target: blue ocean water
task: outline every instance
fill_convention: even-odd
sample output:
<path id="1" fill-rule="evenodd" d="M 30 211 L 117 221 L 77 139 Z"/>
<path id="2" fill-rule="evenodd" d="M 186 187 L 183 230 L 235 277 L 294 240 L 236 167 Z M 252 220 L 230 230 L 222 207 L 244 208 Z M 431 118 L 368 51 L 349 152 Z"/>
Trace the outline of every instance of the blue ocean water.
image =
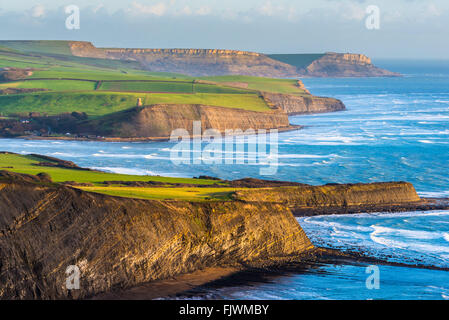
<path id="1" fill-rule="evenodd" d="M 109 143 L 101 142 L 0 140 L 0 150 L 22 153 L 40 153 L 75 161 L 78 165 L 116 172 L 190 177 L 201 175 L 209 175 L 227 179 L 250 177 L 295 181 L 312 184 L 369 182 L 400 180 L 412 182 L 421 196 L 449 197 L 449 61 L 376 61 L 378 65 L 403 74 L 402 78 L 303 79 L 312 94 L 340 98 L 349 110 L 336 113 L 292 117 L 290 122 L 306 126 L 303 130 L 279 133 L 279 165 L 276 175 L 261 177 L 258 164 L 176 165 L 170 161 L 170 150 L 174 144 L 167 142 L 141 143 Z M 346 250 L 361 250 L 371 255 L 399 262 L 432 266 L 449 267 L 449 212 L 414 212 L 401 214 L 365 214 L 354 216 L 334 216 L 303 218 L 299 221 L 313 242 L 318 245 Z M 209 294 L 214 297 L 237 299 L 241 298 L 284 299 L 445 299 L 449 297 L 449 272 L 413 268 L 380 266 L 380 290 L 368 290 L 365 285 L 366 275 L 364 265 L 326 265 L 304 273 L 278 278 L 272 283 L 262 283 L 244 287 L 214 289 Z"/>

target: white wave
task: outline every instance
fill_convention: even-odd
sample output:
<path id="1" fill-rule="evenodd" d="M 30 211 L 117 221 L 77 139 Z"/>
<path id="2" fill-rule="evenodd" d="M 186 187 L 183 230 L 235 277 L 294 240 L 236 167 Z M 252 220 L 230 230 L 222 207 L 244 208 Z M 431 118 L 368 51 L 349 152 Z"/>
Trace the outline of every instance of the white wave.
<path id="1" fill-rule="evenodd" d="M 283 154 L 285 155 L 280 154 L 279 156 L 278 154 L 278 158 L 291 159 L 310 159 L 325 158 L 338 157 L 338 155 L 334 154 L 325 155 L 307 154 Z"/>
<path id="2" fill-rule="evenodd" d="M 447 191 L 433 192 L 418 192 L 419 196 L 429 198 L 444 198 L 449 197 L 449 190 L 445 190 Z"/>
<path id="3" fill-rule="evenodd" d="M 61 157 L 78 157 L 81 155 L 73 153 L 55 152 L 52 152 L 54 153 L 49 153 L 50 156 Z"/>
<path id="4" fill-rule="evenodd" d="M 157 175 L 156 173 L 148 170 L 119 167 L 92 167 L 92 169 L 102 171 L 113 173 L 121 174 L 134 175 L 149 175 L 153 176 Z"/>
<path id="5" fill-rule="evenodd" d="M 374 226 L 370 226 L 375 230 L 370 234 L 370 239 L 374 242 L 385 246 L 391 248 L 405 249 L 435 254 L 438 253 L 449 253 L 449 247 L 445 246 L 436 245 L 416 242 L 407 242 L 396 240 L 389 238 L 385 235 L 381 236 L 382 233 L 388 233 L 389 228 L 382 227 L 373 225 Z"/>
<path id="6" fill-rule="evenodd" d="M 443 236 L 444 239 L 448 242 L 449 242 L 449 233 L 444 233 Z"/>
<path id="7" fill-rule="evenodd" d="M 382 233 L 383 234 L 389 234 L 398 235 L 402 237 L 413 239 L 436 239 L 441 238 L 445 235 L 439 232 L 432 232 L 417 230 L 400 229 L 387 227 L 377 226 L 370 226 L 375 229 L 376 234 Z"/>

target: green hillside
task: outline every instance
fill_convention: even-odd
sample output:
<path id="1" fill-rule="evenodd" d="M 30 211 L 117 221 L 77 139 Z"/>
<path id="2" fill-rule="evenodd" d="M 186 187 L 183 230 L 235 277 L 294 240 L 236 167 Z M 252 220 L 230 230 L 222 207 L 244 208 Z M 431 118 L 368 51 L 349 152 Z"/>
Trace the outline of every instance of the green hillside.
<path id="1" fill-rule="evenodd" d="M 326 54 L 270 54 L 272 55 L 267 55 L 271 58 L 294 66 L 300 69 L 305 68 L 311 64 L 314 61 L 324 56 Z"/>
<path id="2" fill-rule="evenodd" d="M 155 176 L 142 176 L 118 174 L 96 171 L 91 171 L 73 168 L 64 168 L 51 166 L 51 164 L 56 165 L 58 162 L 37 156 L 29 155 L 8 154 L 0 153 L 0 170 L 4 170 L 19 173 L 35 175 L 43 172 L 48 174 L 54 183 L 60 183 L 67 182 L 87 185 L 75 185 L 75 187 L 86 191 L 131 198 L 163 200 L 161 199 L 171 199 L 193 201 L 205 201 L 228 200 L 233 192 L 240 189 L 226 187 L 222 182 L 214 180 L 181 178 L 175 178 Z M 125 185 L 126 182 L 154 182 L 163 184 L 153 187 L 134 187 Z M 104 185 L 105 180 L 118 183 L 111 185 Z M 195 187 L 195 185 L 202 185 L 203 187 Z M 217 188 L 216 183 L 222 185 Z"/>
<path id="3" fill-rule="evenodd" d="M 304 91 L 296 86 L 296 80 L 275 79 L 241 76 L 230 76 L 198 78 L 177 74 L 143 71 L 138 62 L 76 57 L 71 55 L 67 41 L 0 41 L 0 68 L 15 68 L 32 71 L 31 75 L 2 81 L 0 69 L 0 111 L 2 116 L 23 115 L 33 111 L 51 115 L 74 111 L 85 112 L 91 116 L 100 116 L 134 107 L 138 98 L 142 98 L 146 105 L 159 103 L 182 104 L 202 104 L 258 111 L 271 111 L 258 92 L 265 91 L 303 95 Z M 44 89 L 47 91 L 29 92 L 30 89 Z M 8 88 L 16 88 L 13 92 Z"/>

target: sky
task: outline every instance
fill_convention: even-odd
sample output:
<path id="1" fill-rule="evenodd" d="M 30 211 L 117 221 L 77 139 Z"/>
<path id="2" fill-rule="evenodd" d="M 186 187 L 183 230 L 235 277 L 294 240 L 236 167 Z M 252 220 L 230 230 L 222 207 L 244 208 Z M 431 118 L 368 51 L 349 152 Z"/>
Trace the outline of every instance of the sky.
<path id="1" fill-rule="evenodd" d="M 267 53 L 304 53 L 343 52 L 362 53 L 374 58 L 441 59 L 449 59 L 449 0 L 220 0 L 36 0 L 0 0 L 0 40 L 79 40 L 90 41 L 100 47 L 163 48 L 212 48 L 246 50 Z M 64 11 L 67 5 L 76 5 L 80 10 L 80 29 L 66 29 L 66 19 L 70 16 Z M 373 11 L 367 12 L 368 6 L 376 6 L 379 10 L 379 28 L 367 28 L 367 21 L 371 21 Z"/>

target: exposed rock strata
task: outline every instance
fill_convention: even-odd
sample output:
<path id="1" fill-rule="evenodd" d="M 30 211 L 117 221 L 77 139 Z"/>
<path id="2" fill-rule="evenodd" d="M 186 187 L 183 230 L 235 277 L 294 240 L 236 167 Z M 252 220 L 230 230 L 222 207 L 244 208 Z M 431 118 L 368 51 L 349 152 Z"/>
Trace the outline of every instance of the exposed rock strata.
<path id="1" fill-rule="evenodd" d="M 324 56 L 312 62 L 311 64 L 304 68 L 299 70 L 300 76 L 313 77 L 389 77 L 400 76 L 400 74 L 376 67 L 372 63 L 371 59 L 366 56 L 361 54 L 339 53 L 326 53 Z"/>
<path id="2" fill-rule="evenodd" d="M 419 207 L 427 204 L 417 194 L 412 184 L 404 182 L 390 182 L 386 183 L 358 184 L 333 184 L 322 186 L 311 186 L 268 188 L 237 191 L 234 197 L 237 200 L 248 202 L 258 201 L 258 199 L 263 199 L 268 202 L 285 205 L 289 207 L 295 215 L 308 215 L 350 213 L 365 211 L 388 211 L 390 210 L 399 211 L 403 208 Z M 427 210 L 431 209 L 432 206 L 428 206 Z"/>
<path id="3" fill-rule="evenodd" d="M 194 121 L 201 121 L 202 131 L 213 128 L 221 132 L 225 132 L 225 130 L 233 130 L 240 129 L 244 131 L 248 129 L 285 129 L 292 128 L 289 123 L 288 116 L 285 112 L 257 112 L 238 109 L 200 105 L 164 105 L 160 104 L 141 108 L 135 108 L 107 116 L 91 122 L 80 128 L 80 132 L 92 130 L 98 135 L 135 138 L 152 137 L 169 138 L 173 130 L 181 128 L 186 130 L 192 135 L 192 130 Z M 103 132 L 101 128 L 106 128 Z"/>
<path id="4" fill-rule="evenodd" d="M 131 61 L 137 61 L 146 69 L 151 71 L 180 73 L 195 76 L 240 75 L 244 75 L 281 78 L 306 76 L 313 77 L 355 77 L 378 76 L 396 76 L 400 75 L 374 66 L 369 58 L 362 54 L 340 53 L 327 53 L 323 55 L 316 55 L 316 58 L 309 60 L 303 66 L 304 58 L 300 57 L 309 55 L 297 55 L 302 63 L 298 65 L 287 63 L 282 59 L 282 55 L 273 55 L 274 58 L 260 53 L 235 50 L 207 49 L 134 49 L 112 48 L 96 48 L 91 42 L 70 42 L 69 47 L 74 56 Z"/>
<path id="5" fill-rule="evenodd" d="M 269 264 L 278 257 L 295 256 L 313 247 L 304 232 L 286 207 L 278 204 L 233 202 L 194 203 L 170 201 L 151 201 L 128 199 L 89 193 L 62 186 L 56 186 L 24 177 L 18 174 L 4 174 L 0 181 L 0 299 L 46 299 L 83 298 L 116 288 L 125 289 L 145 282 L 162 279 L 208 267 L 236 265 L 251 263 Z M 66 290 L 66 267 L 76 264 L 81 270 L 80 289 L 71 291 Z"/>
<path id="6" fill-rule="evenodd" d="M 186 74 L 194 76 L 225 75 L 234 74 L 241 75 L 280 77 L 293 77 L 298 74 L 295 67 L 270 58 L 260 53 L 232 50 L 208 49 L 131 49 L 109 48 L 96 48 L 91 43 L 83 42 L 71 42 L 70 47 L 73 55 L 77 56 L 86 57 L 101 58 L 132 61 L 137 61 L 147 70 L 158 72 L 166 72 Z"/>
<path id="7" fill-rule="evenodd" d="M 262 92 L 262 96 L 268 104 L 280 109 L 286 112 L 290 115 L 309 114 L 316 113 L 322 113 L 340 111 L 346 110 L 345 105 L 338 99 L 308 95 L 301 96 L 285 94 Z"/>

